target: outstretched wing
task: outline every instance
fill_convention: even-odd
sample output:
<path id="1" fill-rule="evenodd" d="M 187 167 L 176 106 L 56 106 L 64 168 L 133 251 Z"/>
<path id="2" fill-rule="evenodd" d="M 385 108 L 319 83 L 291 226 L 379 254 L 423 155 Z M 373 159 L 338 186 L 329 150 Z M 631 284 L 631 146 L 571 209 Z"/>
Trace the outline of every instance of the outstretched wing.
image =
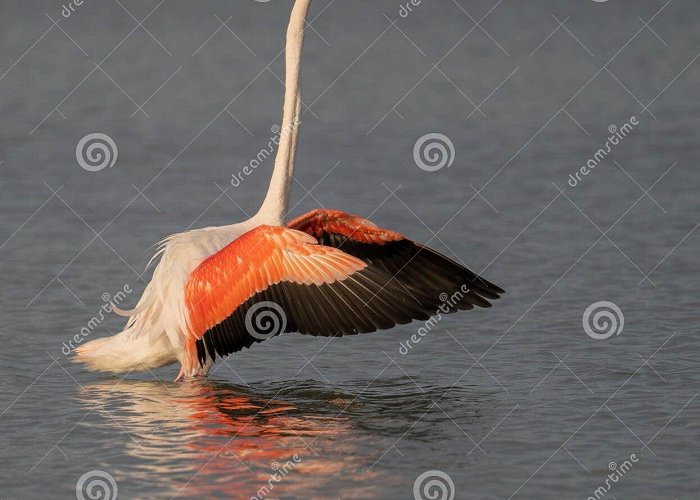
<path id="1" fill-rule="evenodd" d="M 336 248 L 321 245 L 307 233 L 282 227 L 261 226 L 240 237 L 201 263 L 190 276 L 185 285 L 185 300 L 190 331 L 186 350 L 188 368 L 192 369 L 208 357 L 224 356 L 281 333 L 296 331 L 310 335 L 337 336 L 369 332 L 407 323 L 414 319 L 428 319 L 439 305 L 438 299 L 421 290 L 401 285 L 382 269 Z"/>
<path id="2" fill-rule="evenodd" d="M 427 247 L 409 240 L 399 233 L 378 227 L 367 219 L 337 210 L 316 209 L 289 222 L 288 227 L 305 232 L 317 238 L 321 244 L 337 248 L 387 272 L 403 286 L 424 291 L 430 296 L 441 296 L 448 299 L 450 309 L 471 309 L 475 306 L 490 307 L 490 302 L 486 299 L 499 299 L 504 290 L 443 255 Z"/>

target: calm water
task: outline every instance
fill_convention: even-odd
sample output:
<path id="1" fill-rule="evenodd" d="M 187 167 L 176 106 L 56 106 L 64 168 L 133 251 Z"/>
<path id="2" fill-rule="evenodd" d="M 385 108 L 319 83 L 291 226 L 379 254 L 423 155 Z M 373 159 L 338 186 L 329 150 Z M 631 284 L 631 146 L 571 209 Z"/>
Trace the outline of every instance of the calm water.
<path id="1" fill-rule="evenodd" d="M 691 0 L 498 2 L 492 1 L 421 2 L 409 12 L 397 1 L 315 1 L 305 55 L 303 116 L 294 215 L 321 205 L 357 212 L 456 257 L 509 291 L 495 308 L 445 317 L 416 343 L 410 340 L 424 324 L 406 325 L 384 333 L 331 341 L 290 334 L 219 362 L 207 382 L 174 384 L 176 366 L 123 378 L 90 373 L 70 362 L 70 340 L 82 330 L 92 338 L 120 331 L 122 319 L 99 312 L 121 289 L 125 306 L 134 305 L 150 274 L 140 275 L 156 241 L 169 233 L 241 220 L 259 206 L 272 163 L 266 161 L 236 187 L 230 180 L 267 145 L 279 117 L 282 35 L 291 2 L 85 1 L 66 17 L 59 1 L 35 0 L 0 5 L 0 337 L 0 498 L 76 498 L 76 484 L 116 483 L 119 498 L 414 498 L 414 482 L 428 471 L 450 491 L 418 492 L 417 498 L 493 499 L 512 498 L 698 498 L 700 356 L 697 257 L 700 245 L 698 113 L 700 10 Z M 119 149 L 115 166 L 94 172 L 82 169 L 75 158 L 80 138 L 98 132 L 108 135 Z M 453 165 L 431 172 L 419 169 L 412 153 L 417 140 L 428 133 L 443 133 L 454 145 Z M 585 309 L 601 300 L 616 305 L 617 329 L 587 334 L 582 321 Z M 621 128 L 633 118 L 636 123 L 601 157 L 611 125 Z M 590 159 L 594 166 L 578 183 L 569 180 Z"/>

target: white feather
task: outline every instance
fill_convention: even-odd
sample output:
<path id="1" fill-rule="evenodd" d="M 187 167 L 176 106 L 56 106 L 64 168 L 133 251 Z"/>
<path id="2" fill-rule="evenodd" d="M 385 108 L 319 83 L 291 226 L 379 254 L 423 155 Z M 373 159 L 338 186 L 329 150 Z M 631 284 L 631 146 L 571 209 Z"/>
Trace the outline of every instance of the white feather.
<path id="1" fill-rule="evenodd" d="M 291 15 L 287 35 L 285 95 L 280 140 L 270 185 L 259 212 L 247 221 L 229 226 L 205 228 L 172 235 L 162 240 L 147 267 L 157 261 L 152 278 L 134 309 L 127 311 L 115 308 L 116 312 L 129 316 L 125 329 L 117 335 L 91 341 L 76 349 L 76 361 L 85 363 L 91 369 L 115 372 L 152 369 L 184 360 L 185 348 L 189 333 L 184 286 L 189 276 L 201 262 L 243 234 L 261 225 L 283 225 L 287 213 L 293 172 L 301 107 L 300 74 L 305 21 L 311 0 L 296 0 Z M 206 374 L 212 362 L 208 359 L 204 367 L 198 368 L 199 373 Z M 193 376 L 198 373 L 184 373 L 180 375 Z"/>
<path id="2" fill-rule="evenodd" d="M 162 241 L 156 255 L 159 259 L 152 276 L 135 308 L 128 312 L 130 317 L 123 331 L 111 337 L 93 340 L 76 349 L 76 361 L 84 363 L 93 370 L 116 372 L 141 371 L 171 364 L 184 359 L 184 347 L 188 334 L 188 318 L 185 305 L 184 286 L 189 276 L 202 261 L 220 250 L 238 237 L 260 225 L 262 219 L 254 218 L 242 223 L 228 226 L 199 229 L 169 236 Z"/>

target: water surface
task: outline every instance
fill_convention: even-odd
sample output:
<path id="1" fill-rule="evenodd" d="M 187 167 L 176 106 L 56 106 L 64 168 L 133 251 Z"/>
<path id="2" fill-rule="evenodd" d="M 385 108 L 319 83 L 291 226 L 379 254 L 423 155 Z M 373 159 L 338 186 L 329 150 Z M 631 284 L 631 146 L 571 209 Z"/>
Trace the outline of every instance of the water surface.
<path id="1" fill-rule="evenodd" d="M 700 9 L 690 0 L 497 2 L 491 1 L 422 2 L 408 15 L 394 1 L 315 1 L 305 54 L 303 118 L 293 216 L 321 205 L 359 213 L 463 261 L 509 291 L 494 308 L 446 316 L 417 342 L 410 341 L 424 323 L 405 325 L 388 332 L 332 341 L 291 334 L 269 341 L 218 364 L 205 382 L 174 384 L 177 366 L 120 378 L 91 373 L 70 362 L 70 339 L 88 327 L 88 339 L 118 332 L 124 321 L 110 314 L 95 324 L 103 304 L 128 285 L 124 305 L 134 305 L 150 274 L 140 276 L 158 240 L 173 232 L 242 220 L 258 209 L 273 163 L 269 159 L 235 187 L 230 180 L 267 145 L 279 120 L 282 34 L 291 2 L 86 1 L 66 18 L 58 1 L 34 0 L 0 5 L 0 338 L 0 498 L 75 498 L 78 480 L 91 470 L 110 475 L 121 498 L 414 498 L 414 481 L 428 470 L 448 475 L 455 499 L 583 498 L 696 498 L 700 380 L 697 293 L 700 234 L 698 116 Z M 74 149 L 82 137 L 97 132 L 109 135 L 119 148 L 115 166 L 92 173 L 79 167 Z M 419 169 L 412 154 L 417 139 L 432 132 L 446 135 L 455 148 L 453 165 L 431 172 Z M 621 332 L 599 341 L 585 334 L 583 312 L 599 300 L 615 303 L 625 318 Z M 604 146 L 611 124 L 620 127 L 634 116 L 640 123 L 574 188 L 568 179 Z M 615 468 L 625 470 L 607 492 L 600 489 Z"/>

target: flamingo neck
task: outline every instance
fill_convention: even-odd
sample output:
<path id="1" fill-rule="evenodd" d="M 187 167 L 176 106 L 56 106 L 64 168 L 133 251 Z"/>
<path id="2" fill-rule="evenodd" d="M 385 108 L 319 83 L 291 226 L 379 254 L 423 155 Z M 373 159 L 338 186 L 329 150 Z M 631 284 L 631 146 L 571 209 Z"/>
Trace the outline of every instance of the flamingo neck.
<path id="1" fill-rule="evenodd" d="M 304 35 L 304 26 L 311 0 L 296 0 L 291 15 L 286 37 L 286 65 L 285 88 L 282 122 L 280 132 L 278 151 L 275 160 L 274 170 L 266 196 L 257 215 L 266 222 L 279 225 L 283 224 L 288 210 L 296 149 L 301 110 L 301 57 Z"/>

